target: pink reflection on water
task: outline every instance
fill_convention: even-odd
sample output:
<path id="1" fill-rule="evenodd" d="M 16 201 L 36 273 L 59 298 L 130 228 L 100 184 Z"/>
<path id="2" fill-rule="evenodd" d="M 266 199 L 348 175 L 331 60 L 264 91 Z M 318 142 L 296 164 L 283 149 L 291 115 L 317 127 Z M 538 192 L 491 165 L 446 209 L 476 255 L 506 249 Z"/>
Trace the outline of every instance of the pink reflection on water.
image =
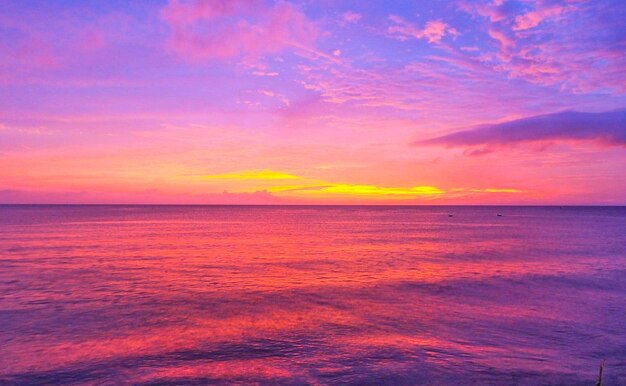
<path id="1" fill-rule="evenodd" d="M 173 207 L 5 207 L 0 227 L 2 310 L 6 323 L 1 328 L 2 350 L 0 379 L 17 382 L 40 379 L 58 383 L 112 381 L 129 382 L 168 381 L 223 382 L 377 383 L 478 381 L 497 384 L 512 379 L 531 384 L 542 378 L 562 382 L 593 380 L 599 357 L 624 357 L 620 344 L 626 336 L 622 326 L 625 288 L 619 277 L 626 269 L 622 250 L 625 213 L 586 209 L 509 208 L 506 217 L 496 219 L 492 208 L 457 208 L 458 216 L 449 219 L 445 208 L 313 208 Z M 613 377 L 625 370 L 616 366 Z"/>

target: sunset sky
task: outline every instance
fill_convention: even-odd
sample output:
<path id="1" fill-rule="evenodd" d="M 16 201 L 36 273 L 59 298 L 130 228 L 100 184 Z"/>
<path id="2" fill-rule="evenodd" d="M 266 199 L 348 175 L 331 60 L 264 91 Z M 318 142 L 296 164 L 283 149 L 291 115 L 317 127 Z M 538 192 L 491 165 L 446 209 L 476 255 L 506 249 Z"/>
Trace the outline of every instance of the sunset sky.
<path id="1" fill-rule="evenodd" d="M 215 0 L 125 1 L 20 1 L 0 0 L 0 203 L 101 203 L 278 204 L 626 204 L 626 0 L 471 1 L 312 1 Z"/>

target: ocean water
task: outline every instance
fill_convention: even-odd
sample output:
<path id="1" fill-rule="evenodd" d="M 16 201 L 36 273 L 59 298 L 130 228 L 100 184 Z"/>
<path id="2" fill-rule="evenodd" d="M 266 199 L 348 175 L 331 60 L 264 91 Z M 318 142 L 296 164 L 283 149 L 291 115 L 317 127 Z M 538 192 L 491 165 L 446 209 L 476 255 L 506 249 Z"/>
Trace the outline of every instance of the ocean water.
<path id="1" fill-rule="evenodd" d="M 0 384 L 302 384 L 321 385 L 378 384 L 473 385 L 595 385 L 600 361 L 605 360 L 604 385 L 626 385 L 626 207 L 354 207 L 142 206 L 0 206 Z"/>

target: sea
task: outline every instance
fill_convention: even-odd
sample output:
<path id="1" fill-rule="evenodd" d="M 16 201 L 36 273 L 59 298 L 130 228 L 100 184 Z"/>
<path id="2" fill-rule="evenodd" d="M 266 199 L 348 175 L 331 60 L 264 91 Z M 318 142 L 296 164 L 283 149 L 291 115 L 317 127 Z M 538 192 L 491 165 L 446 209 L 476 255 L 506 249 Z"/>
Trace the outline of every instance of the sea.
<path id="1" fill-rule="evenodd" d="M 0 385 L 205 385 L 595 385 L 603 362 L 603 386 L 626 385 L 626 207 L 392 206 L 211 206 L 1 205 L 0 210 Z"/>

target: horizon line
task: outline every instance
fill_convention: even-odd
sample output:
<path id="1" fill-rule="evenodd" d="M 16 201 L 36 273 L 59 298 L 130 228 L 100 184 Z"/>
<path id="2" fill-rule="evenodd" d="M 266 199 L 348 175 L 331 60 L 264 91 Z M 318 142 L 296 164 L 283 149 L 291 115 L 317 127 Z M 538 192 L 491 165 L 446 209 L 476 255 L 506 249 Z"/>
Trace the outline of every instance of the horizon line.
<path id="1" fill-rule="evenodd" d="M 201 204 L 147 203 L 0 203 L 0 206 L 221 206 L 244 207 L 343 207 L 626 207 L 626 203 L 620 204 L 273 204 L 233 204 L 229 203 L 217 204 L 213 203 Z"/>

